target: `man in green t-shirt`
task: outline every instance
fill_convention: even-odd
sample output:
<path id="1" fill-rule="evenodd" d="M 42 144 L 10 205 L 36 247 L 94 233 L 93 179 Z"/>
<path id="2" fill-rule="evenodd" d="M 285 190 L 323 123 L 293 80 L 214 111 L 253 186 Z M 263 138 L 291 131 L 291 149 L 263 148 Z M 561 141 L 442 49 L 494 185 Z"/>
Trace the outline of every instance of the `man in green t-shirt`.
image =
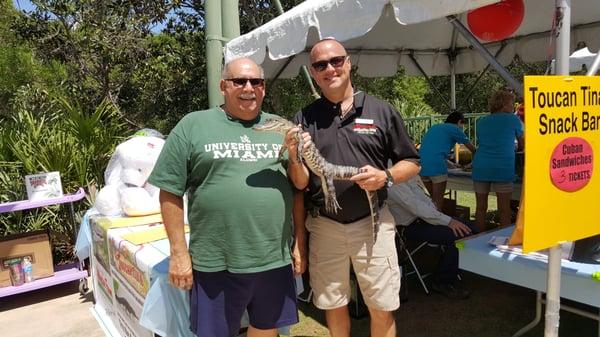
<path id="1" fill-rule="evenodd" d="M 277 328 L 298 322 L 294 276 L 291 262 L 293 193 L 290 181 L 299 188 L 306 185 L 306 167 L 290 161 L 285 169 L 278 160 L 278 153 L 283 141 L 278 134 L 253 131 L 252 126 L 265 120 L 270 115 L 260 110 L 265 93 L 263 70 L 250 59 L 242 58 L 227 63 L 224 68 L 220 87 L 226 102 L 222 107 L 189 113 L 172 129 L 148 182 L 161 189 L 160 198 L 163 219 L 170 243 L 169 281 L 173 286 L 183 289 L 190 289 L 190 313 L 191 329 L 198 337 L 228 337 L 237 334 L 243 312 L 248 310 L 250 325 L 247 336 L 277 336 Z M 185 240 L 182 196 L 187 192 L 190 229 L 189 251 Z M 294 256 L 304 256 L 304 226 L 296 228 L 298 235 Z M 296 128 L 286 135 L 285 140 L 291 158 L 296 155 L 294 136 Z"/>

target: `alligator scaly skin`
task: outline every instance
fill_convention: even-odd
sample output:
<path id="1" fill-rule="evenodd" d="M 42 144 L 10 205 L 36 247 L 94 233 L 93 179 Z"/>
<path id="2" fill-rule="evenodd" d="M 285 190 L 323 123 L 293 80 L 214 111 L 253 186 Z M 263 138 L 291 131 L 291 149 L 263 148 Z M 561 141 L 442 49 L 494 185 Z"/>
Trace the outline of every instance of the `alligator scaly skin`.
<path id="1" fill-rule="evenodd" d="M 350 180 L 351 177 L 363 171 L 359 167 L 335 165 L 326 161 L 314 144 L 311 144 L 308 148 L 304 148 L 301 135 L 301 130 L 295 135 L 298 142 L 298 161 L 303 160 L 307 167 L 316 175 L 321 179 L 325 202 L 325 209 L 331 213 L 336 213 L 341 208 L 336 198 L 336 194 L 333 180 Z M 292 128 L 296 126 L 291 122 L 283 118 L 275 117 L 265 119 L 265 123 L 253 126 L 253 129 L 257 131 L 267 131 L 279 133 L 284 135 Z M 376 191 L 366 191 L 371 213 L 371 217 L 373 228 L 373 240 L 376 240 L 380 224 L 378 195 Z M 281 160 L 286 149 L 285 143 L 279 153 L 279 159 Z"/>

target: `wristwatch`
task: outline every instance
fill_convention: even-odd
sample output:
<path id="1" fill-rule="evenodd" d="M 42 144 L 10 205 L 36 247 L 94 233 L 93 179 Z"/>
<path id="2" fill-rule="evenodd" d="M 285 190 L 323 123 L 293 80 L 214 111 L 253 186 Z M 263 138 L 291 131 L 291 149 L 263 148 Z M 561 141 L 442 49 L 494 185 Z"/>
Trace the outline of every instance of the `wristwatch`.
<path id="1" fill-rule="evenodd" d="M 394 181 L 390 171 L 387 169 L 384 170 L 384 171 L 387 177 L 385 183 L 386 187 L 392 187 L 394 185 Z"/>

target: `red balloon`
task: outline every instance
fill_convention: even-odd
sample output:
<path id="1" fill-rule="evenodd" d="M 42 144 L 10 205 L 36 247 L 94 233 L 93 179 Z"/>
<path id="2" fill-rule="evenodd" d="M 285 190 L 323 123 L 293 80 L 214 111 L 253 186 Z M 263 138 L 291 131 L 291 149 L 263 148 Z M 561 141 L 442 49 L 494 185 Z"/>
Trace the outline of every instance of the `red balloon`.
<path id="1" fill-rule="evenodd" d="M 467 17 L 467 21 L 469 28 L 473 34 L 481 40 L 486 41 L 496 41 L 504 39 L 513 34 L 519 27 L 523 21 L 524 13 L 524 5 L 523 0 L 503 0 L 500 2 L 479 8 L 468 12 Z"/>

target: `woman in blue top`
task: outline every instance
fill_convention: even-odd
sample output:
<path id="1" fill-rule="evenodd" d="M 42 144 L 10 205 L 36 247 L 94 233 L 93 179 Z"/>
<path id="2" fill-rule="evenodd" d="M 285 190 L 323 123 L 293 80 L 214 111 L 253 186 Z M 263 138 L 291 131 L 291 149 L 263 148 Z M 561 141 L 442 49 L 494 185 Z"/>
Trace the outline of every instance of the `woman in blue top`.
<path id="1" fill-rule="evenodd" d="M 491 189 L 496 193 L 500 222 L 500 226 L 507 226 L 510 222 L 511 216 L 510 203 L 515 175 L 515 138 L 517 142 L 517 150 L 521 150 L 523 146 L 523 125 L 517 116 L 513 112 L 515 97 L 513 93 L 503 90 L 499 90 L 492 94 L 488 102 L 491 114 L 480 119 L 477 124 L 477 131 L 478 147 L 472 164 L 472 178 L 474 182 L 474 188 L 476 195 L 476 225 L 480 231 L 485 231 L 485 218 L 488 206 L 488 195 Z"/>
<path id="2" fill-rule="evenodd" d="M 449 152 L 456 143 L 463 144 L 473 153 L 475 149 L 462 129 L 464 126 L 464 115 L 457 111 L 453 111 L 448 116 L 443 124 L 438 124 L 431 127 L 423 137 L 419 152 L 421 160 L 421 170 L 420 174 L 425 185 L 434 203 L 439 210 L 442 210 L 443 202 L 443 198 L 446 188 L 448 178 L 446 160 Z"/>

